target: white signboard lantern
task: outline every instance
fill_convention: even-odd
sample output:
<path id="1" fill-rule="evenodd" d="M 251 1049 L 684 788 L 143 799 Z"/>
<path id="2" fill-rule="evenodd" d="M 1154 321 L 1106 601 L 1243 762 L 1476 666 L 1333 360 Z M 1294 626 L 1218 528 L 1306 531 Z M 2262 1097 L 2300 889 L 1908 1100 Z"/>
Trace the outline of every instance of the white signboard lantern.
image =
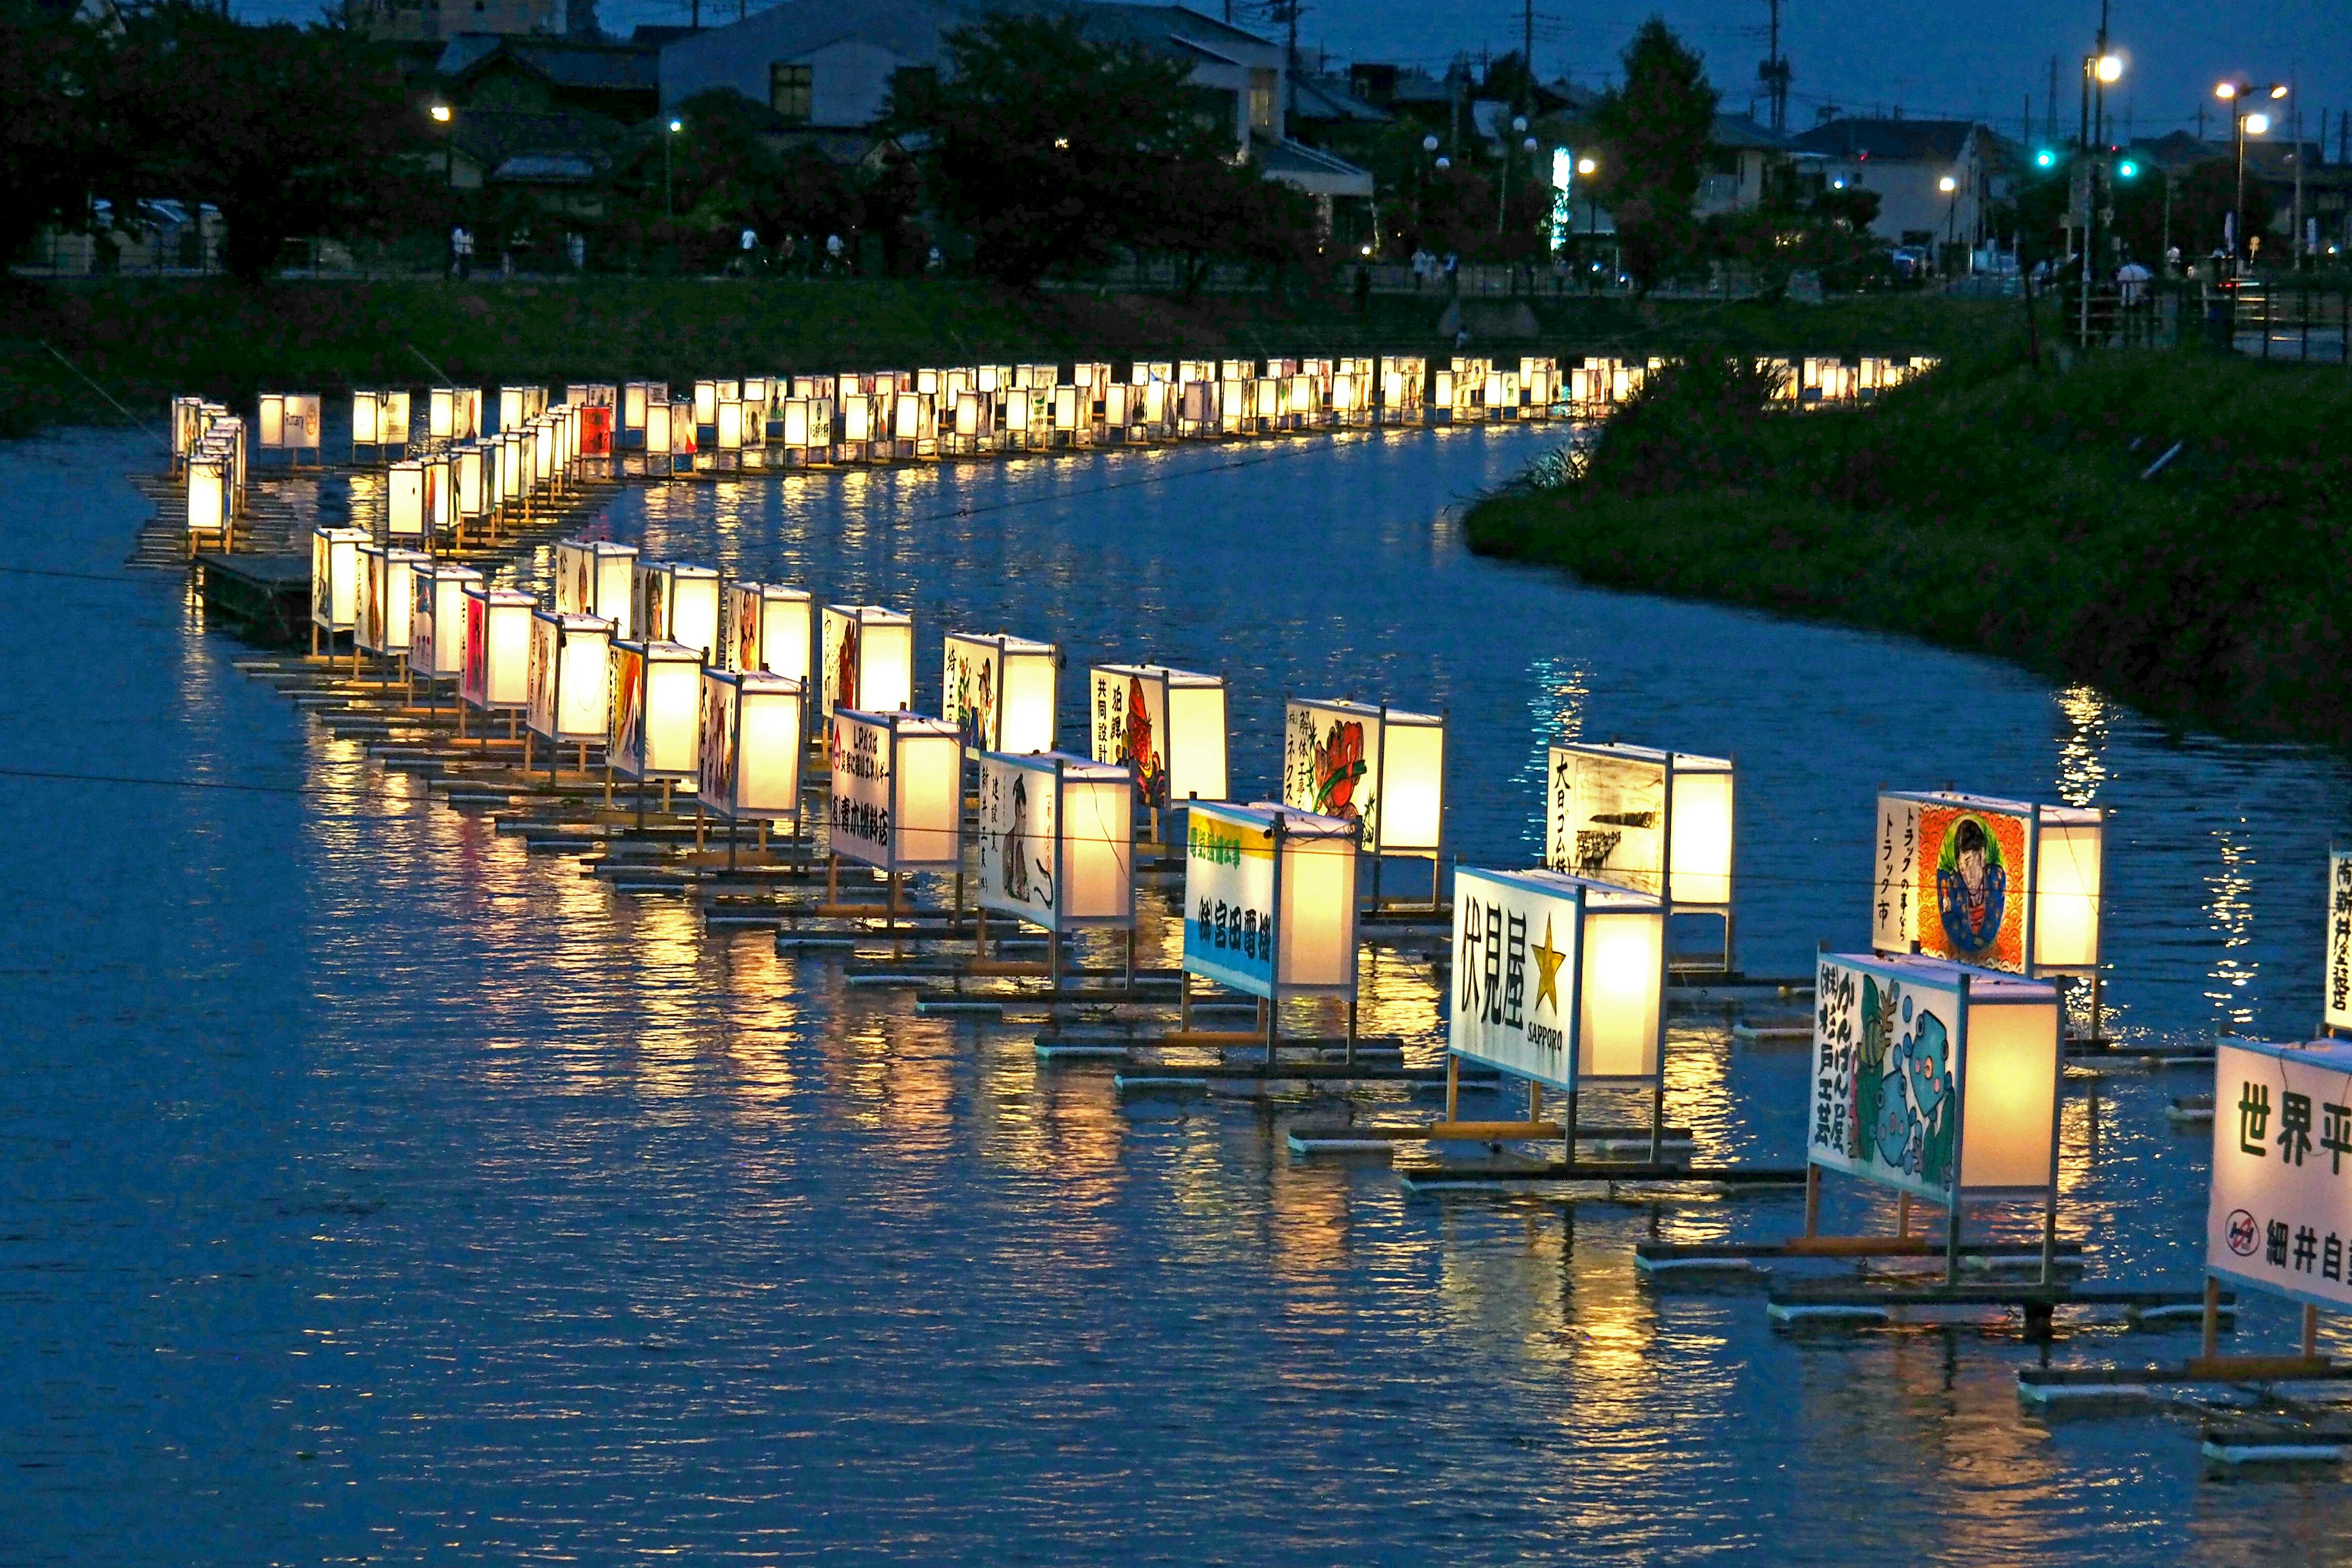
<path id="1" fill-rule="evenodd" d="M 1228 795 L 1226 694 L 1223 678 L 1152 665 L 1104 665 L 1090 669 L 1090 720 L 1093 759 L 1129 767 L 1134 777 L 1139 804 L 1156 810 L 1194 800 L 1222 800 Z"/>
<path id="2" fill-rule="evenodd" d="M 386 497 L 386 533 L 393 539 L 421 540 L 427 532 L 426 467 L 421 459 L 409 459 L 392 463 L 388 473 Z"/>
<path id="3" fill-rule="evenodd" d="M 811 595 L 804 590 L 779 584 L 739 583 L 728 585 L 724 668 L 738 673 L 765 671 L 804 682 L 808 679 L 813 639 Z"/>
<path id="4" fill-rule="evenodd" d="M 729 821 L 760 821 L 797 826 L 799 822 L 805 685 L 797 679 L 767 672 L 706 669 L 701 676 L 698 754 L 698 800 L 704 808 Z"/>
<path id="5" fill-rule="evenodd" d="M 2352 1032 L 2352 853 L 2332 851 L 2329 856 L 2324 984 L 2323 1029 Z"/>
<path id="6" fill-rule="evenodd" d="M 1616 743 L 1565 742 L 1550 746 L 1546 810 L 1546 863 L 1554 870 L 1664 897 L 1679 910 L 1730 910 L 1734 843 L 1734 773 L 1729 760 Z"/>
<path id="7" fill-rule="evenodd" d="M 941 716 L 962 731 L 972 752 L 1043 752 L 1053 750 L 1055 736 L 1059 651 L 1054 645 L 1003 635 L 950 634 L 945 641 Z"/>
<path id="8" fill-rule="evenodd" d="M 614 772 L 632 780 L 686 780 L 698 774 L 701 658 L 695 648 L 670 642 L 636 643 L 615 640 L 610 644 L 610 721 L 605 734 L 608 760 Z"/>
<path id="9" fill-rule="evenodd" d="M 892 873 L 913 870 L 954 870 L 961 864 L 962 747 L 953 725 L 906 712 L 869 713 L 843 707 L 830 715 L 831 797 L 831 847 L 835 856 L 863 861 Z"/>
<path id="10" fill-rule="evenodd" d="M 1659 1083 L 1664 1062 L 1666 908 L 1658 897 L 1546 869 L 1507 873 L 1464 867 L 1455 871 L 1454 975 L 1447 1044 L 1453 1053 L 1571 1093 L 1587 1081 Z"/>
<path id="11" fill-rule="evenodd" d="M 187 532 L 193 548 L 195 541 L 207 536 L 217 536 L 226 547 L 229 541 L 232 501 L 229 475 L 232 459 L 225 453 L 197 448 L 186 458 L 186 490 Z"/>
<path id="12" fill-rule="evenodd" d="M 481 573 L 467 567 L 429 561 L 411 571 L 413 595 L 408 649 L 408 665 L 413 675 L 430 680 L 456 678 L 464 669 L 467 626 L 464 596 L 466 588 L 481 584 Z"/>
<path id="13" fill-rule="evenodd" d="M 472 583 L 461 589 L 465 619 L 464 658 L 459 692 L 465 704 L 484 711 L 519 711 L 529 706 L 531 689 L 530 672 L 531 626 L 538 602 L 529 594 Z"/>
<path id="14" fill-rule="evenodd" d="M 371 540 L 364 530 L 322 526 L 312 531 L 311 619 L 313 626 L 330 636 L 356 629 L 361 580 L 358 549 Z"/>
<path id="15" fill-rule="evenodd" d="M 1862 1177 L 1949 1207 L 1956 1198 L 2042 1194 L 2054 1199 L 2058 1101 L 2062 1074 L 2060 1000 L 2054 984 L 1932 959 L 1823 953 L 1819 957 L 1807 1155 L 1810 1164 Z"/>
<path id="16" fill-rule="evenodd" d="M 630 628 L 644 639 L 674 641 L 695 648 L 707 662 L 719 649 L 719 577 L 717 570 L 690 564 L 638 561 L 633 566 Z"/>
<path id="17" fill-rule="evenodd" d="M 1444 792 L 1444 718 L 1339 700 L 1291 700 L 1286 706 L 1284 752 L 1283 794 L 1286 805 L 1363 824 L 1364 848 L 1376 854 L 1436 857 L 1440 849 Z"/>
<path id="18" fill-rule="evenodd" d="M 410 646 L 414 603 L 413 573 L 431 565 L 432 557 L 398 547 L 370 542 L 358 547 L 361 585 L 354 627 L 355 646 L 362 651 L 380 655 L 406 655 Z"/>
<path id="19" fill-rule="evenodd" d="M 2352 1308 L 2352 1045 L 2334 1040 L 2285 1044 L 2224 1038 L 2217 1047 L 2206 1269 L 2233 1283 L 2318 1307 Z"/>
<path id="20" fill-rule="evenodd" d="M 531 732 L 552 742 L 583 742 L 604 740 L 608 724 L 611 623 L 597 617 L 564 615 L 539 608 L 532 614 L 530 650 L 530 700 L 525 722 Z"/>
<path id="21" fill-rule="evenodd" d="M 257 399 L 257 444 L 263 450 L 284 450 L 291 453 L 316 452 L 320 443 L 320 397 L 317 395 L 264 393 Z"/>
<path id="22" fill-rule="evenodd" d="M 828 715 L 843 706 L 869 713 L 908 710 L 912 700 L 912 624 L 910 616 L 873 605 L 827 605 L 823 610 L 822 684 L 823 711 Z"/>
<path id="23" fill-rule="evenodd" d="M 1133 920 L 1133 784 L 1125 769 L 1057 752 L 1021 753 L 987 752 L 980 758 L 978 899 L 981 905 L 1056 931 L 1087 925 L 1131 926 Z"/>
<path id="24" fill-rule="evenodd" d="M 2104 815 L 2096 809 L 2046 805 L 1948 793 L 1882 793 L 1878 801 L 1872 946 L 1881 952 L 1913 952 L 2019 973 L 2093 974 L 2098 965 Z"/>
<path id="25" fill-rule="evenodd" d="M 1195 802 L 1189 814 L 1182 969 L 1242 993 L 1276 1002 L 1294 995 L 1356 996 L 1356 924 L 1357 825 L 1268 803 L 1241 805 Z"/>
<path id="26" fill-rule="evenodd" d="M 633 574 L 639 554 L 636 547 L 605 541 L 573 540 L 559 542 L 555 547 L 555 601 L 558 613 L 594 616 L 614 622 L 615 640 L 636 640 L 637 623 L 634 617 Z"/>

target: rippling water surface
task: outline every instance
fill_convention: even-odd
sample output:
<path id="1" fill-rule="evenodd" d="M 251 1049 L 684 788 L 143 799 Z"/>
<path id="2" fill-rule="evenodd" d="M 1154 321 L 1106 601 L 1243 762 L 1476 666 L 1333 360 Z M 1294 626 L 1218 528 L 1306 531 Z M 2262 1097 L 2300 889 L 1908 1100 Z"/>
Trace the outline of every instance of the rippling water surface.
<path id="1" fill-rule="evenodd" d="M 445 808 L 240 675 L 175 582 L 121 573 L 143 506 L 120 479 L 156 448 L 116 434 L 76 433 L 0 449 L 1 564 L 0 780 L 10 825 L 0 1142 L 0 1562 L 903 1561 L 2269 1563 L 2333 1556 L 2352 1513 L 2339 1481 L 2203 1479 L 2192 1422 L 2156 1417 L 2038 1425 L 2019 1415 L 2012 1374 L 2037 1359 L 2179 1356 L 2190 1339 L 2071 1326 L 2046 1353 L 2000 1323 L 1790 1337 L 1769 1329 L 1758 1293 L 1661 1293 L 1635 1281 L 1636 1239 L 1793 1232 L 1794 1196 L 1657 1203 L 1409 1198 L 1385 1168 L 1294 1163 L 1281 1134 L 1300 1106 L 1116 1101 L 1105 1071 L 1041 1067 L 1022 1028 L 913 1017 L 905 994 L 846 990 L 836 959 L 779 956 L 766 933 L 706 934 L 689 906 L 629 897 Z M 1610 593 L 1468 557 L 1453 509 L 1550 438 L 1511 431 L 630 490 L 604 525 L 653 551 L 913 609 L 920 707 L 936 703 L 940 634 L 995 628 L 1061 641 L 1072 659 L 1153 658 L 1232 678 L 1236 785 L 1270 787 L 1286 691 L 1449 710 L 1452 848 L 1471 863 L 1525 864 L 1538 852 L 1543 744 L 1564 732 L 1734 753 L 1740 766 L 1739 950 L 1751 973 L 1801 973 L 1816 944 L 1864 942 L 1873 789 L 1946 785 L 2109 807 L 2108 1000 L 2133 1037 L 2305 1030 L 2315 1016 L 2322 858 L 2352 781 L 2325 755 L 2169 734 L 2096 694 L 1896 640 Z M 2122 1069 L 2074 1079 L 2065 1111 L 2065 1223 L 2108 1276 L 2196 1280 L 2205 1148 L 2162 1116 L 2200 1077 Z M 1719 1016 L 1676 1016 L 1669 1108 L 1714 1157 L 1797 1160 L 1805 1091 L 1799 1054 L 1733 1044 Z M 1369 961 L 1367 1028 L 1434 1043 L 1438 1004 L 1424 967 L 1383 952 Z M 2241 1340 L 2284 1347 L 2291 1313 L 2256 1305 Z"/>

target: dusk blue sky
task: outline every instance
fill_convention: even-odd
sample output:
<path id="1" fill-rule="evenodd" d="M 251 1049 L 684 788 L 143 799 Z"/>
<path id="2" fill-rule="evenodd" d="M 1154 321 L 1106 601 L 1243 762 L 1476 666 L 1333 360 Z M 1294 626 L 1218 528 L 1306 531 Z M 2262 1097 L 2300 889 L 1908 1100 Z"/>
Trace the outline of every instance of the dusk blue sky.
<path id="1" fill-rule="evenodd" d="M 1783 8 L 1784 47 L 1795 69 L 1790 126 L 1810 126 L 1825 101 L 1860 113 L 1901 107 L 1906 114 L 1985 118 L 2015 135 L 2029 93 L 2037 129 L 2042 123 L 2053 56 L 2058 58 L 2061 130 L 2075 123 L 2079 64 L 2099 24 L 2096 2 L 2054 5 L 2037 0 L 1974 0 L 1958 5 L 1916 0 L 1788 0 Z M 2116 0 L 2110 21 L 2114 45 L 2132 67 L 2110 101 L 2114 114 L 2145 134 L 2189 125 L 2221 75 L 2298 80 L 2306 136 L 2317 137 L 2319 110 L 2328 110 L 2329 156 L 2335 154 L 2336 113 L 2352 106 L 2352 0 L 2268 0 L 2259 6 L 2200 0 Z M 1517 48 L 1523 14 L 1515 0 L 1307 0 L 1301 39 L 1333 60 L 1385 60 L 1442 68 L 1457 52 Z M 1537 64 L 1544 75 L 1601 86 L 1633 28 L 1654 7 L 1591 5 L 1585 0 L 1537 0 Z M 1745 109 L 1755 91 L 1755 65 L 1763 57 L 1767 0 L 1668 0 L 1654 8 L 1705 55 L 1728 110 Z M 684 21 L 686 0 L 600 0 L 606 28 L 625 33 L 635 23 Z M 318 0 L 236 0 L 239 14 L 252 18 L 315 16 Z M 708 0 L 705 20 L 733 18 L 733 0 Z M 1222 16 L 1222 5 L 1199 0 L 1194 8 Z"/>

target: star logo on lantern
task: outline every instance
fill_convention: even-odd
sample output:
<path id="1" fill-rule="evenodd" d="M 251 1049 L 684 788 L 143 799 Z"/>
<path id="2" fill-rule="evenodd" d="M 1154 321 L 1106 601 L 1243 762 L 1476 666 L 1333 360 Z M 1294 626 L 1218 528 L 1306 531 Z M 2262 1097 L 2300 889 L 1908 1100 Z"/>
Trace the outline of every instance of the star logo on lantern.
<path id="1" fill-rule="evenodd" d="M 1548 914 L 1542 942 L 1531 950 L 1539 970 L 1535 1005 L 1540 1007 L 1549 1001 L 1555 1014 L 1559 1012 L 1558 974 L 1566 956 L 1565 952 L 1552 947 L 1552 918 Z"/>

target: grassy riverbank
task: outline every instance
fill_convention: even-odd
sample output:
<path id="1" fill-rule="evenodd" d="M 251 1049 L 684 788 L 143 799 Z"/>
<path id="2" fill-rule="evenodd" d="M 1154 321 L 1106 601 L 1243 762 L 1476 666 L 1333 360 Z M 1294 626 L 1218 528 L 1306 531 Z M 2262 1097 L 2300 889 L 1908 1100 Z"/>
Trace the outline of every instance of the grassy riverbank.
<path id="1" fill-rule="evenodd" d="M 1993 354 L 1969 357 L 1870 410 L 1801 416 L 1759 414 L 1749 387 L 1719 370 L 1680 376 L 1613 422 L 1580 475 L 1518 486 L 1479 503 L 1467 521 L 1473 549 L 1559 565 L 1594 584 L 1747 605 L 1900 633 L 2012 659 L 2053 678 L 2090 682 L 2161 716 L 2240 734 L 2352 742 L 2352 375 L 2340 369 L 2283 368 L 2196 353 L 2095 357 L 2061 374 Z"/>
<path id="2" fill-rule="evenodd" d="M 243 400 L 260 388 L 319 390 L 432 381 L 426 359 L 463 382 L 506 382 L 666 377 L 676 384 L 726 369 L 813 372 L 983 360 L 1172 357 L 1225 350 L 1259 358 L 1287 353 L 1453 352 L 1437 328 L 1447 301 L 1433 296 L 1374 296 L 1362 318 L 1343 290 L 1276 300 L 1262 293 L 1180 298 L 1076 290 L 1019 294 L 961 279 L 724 282 L 595 278 L 564 282 L 287 282 L 250 290 L 222 281 L 119 279 L 43 284 L 15 280 L 0 297 L 0 434 L 48 423 L 117 420 L 121 416 L 48 351 L 54 347 L 111 396 L 148 418 L 175 392 Z M 1485 337 L 1474 310 L 1474 353 L 1667 353 L 1700 341 L 1787 353 L 1945 353 L 2021 323 L 2017 306 L 1901 295 L 1822 307 L 1570 300 L 1536 304 L 1537 338 Z"/>

